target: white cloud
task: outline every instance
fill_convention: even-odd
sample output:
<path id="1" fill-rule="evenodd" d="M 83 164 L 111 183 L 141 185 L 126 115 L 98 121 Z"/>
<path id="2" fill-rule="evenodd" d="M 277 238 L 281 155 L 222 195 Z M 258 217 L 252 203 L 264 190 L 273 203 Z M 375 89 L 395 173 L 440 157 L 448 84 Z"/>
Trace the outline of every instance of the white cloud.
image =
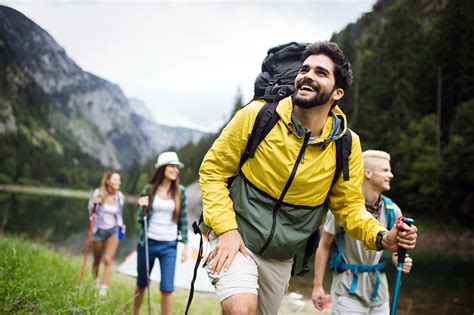
<path id="1" fill-rule="evenodd" d="M 231 111 L 237 88 L 241 86 L 245 100 L 250 100 L 253 94 L 253 82 L 269 47 L 291 41 L 311 42 L 323 39 L 329 39 L 332 33 L 340 30 L 350 22 L 355 22 L 362 13 L 370 10 L 375 1 L 317 1 L 277 2 L 268 0 L 250 1 L 147 1 L 140 2 L 122 1 L 64 1 L 28 1 L 2 2 L 23 13 L 49 32 L 75 61 L 84 69 L 119 85 L 127 95 L 142 99 L 150 108 L 159 122 L 175 125 L 196 126 L 208 130 L 217 128 Z"/>

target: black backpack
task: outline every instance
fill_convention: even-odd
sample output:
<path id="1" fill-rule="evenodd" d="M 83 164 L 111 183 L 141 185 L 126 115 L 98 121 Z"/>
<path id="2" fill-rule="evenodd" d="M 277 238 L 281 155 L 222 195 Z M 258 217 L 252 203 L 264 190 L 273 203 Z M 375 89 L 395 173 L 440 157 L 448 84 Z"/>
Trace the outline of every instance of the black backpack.
<path id="1" fill-rule="evenodd" d="M 248 158 L 253 158 L 258 146 L 277 123 L 280 118 L 276 110 L 279 101 L 284 98 L 293 94 L 294 81 L 299 71 L 301 61 L 302 53 L 308 44 L 292 42 L 291 43 L 280 45 L 269 49 L 267 55 L 262 64 L 262 71 L 257 77 L 254 84 L 254 96 L 253 100 L 265 100 L 265 104 L 258 113 L 251 133 L 244 152 L 241 157 L 237 174 Z M 331 186 L 336 182 L 342 171 L 344 180 L 349 180 L 349 172 L 348 161 L 351 150 L 352 140 L 350 131 L 347 129 L 345 134 L 340 138 L 336 140 L 336 168 L 334 177 Z M 319 230 L 317 230 L 308 238 L 302 263 L 301 270 L 297 275 L 302 276 L 310 271 L 309 264 L 310 257 L 314 254 L 319 242 Z M 202 256 L 203 244 L 203 240 L 199 226 L 203 221 L 202 213 L 198 221 L 193 223 L 193 232 L 200 235 L 200 246 L 198 255 L 194 269 L 193 277 L 185 313 L 187 314 L 193 298 L 194 290 L 194 284 Z M 235 177 L 228 178 L 228 187 L 229 187 Z M 292 273 L 294 273 L 295 264 L 294 262 Z M 293 261 L 296 262 L 296 256 Z"/>
<path id="2" fill-rule="evenodd" d="M 258 113 L 250 136 L 246 147 L 239 164 L 239 170 L 248 158 L 253 158 L 257 148 L 260 143 L 278 121 L 280 117 L 275 111 L 279 101 L 288 96 L 292 95 L 294 90 L 294 81 L 299 71 L 301 63 L 302 54 L 308 44 L 304 43 L 290 42 L 269 49 L 262 63 L 262 71 L 256 78 L 254 84 L 254 96 L 252 100 L 263 100 L 267 102 Z M 229 187 L 235 177 L 231 177 L 228 182 Z"/>
<path id="3" fill-rule="evenodd" d="M 253 100 L 263 99 L 267 102 L 277 102 L 293 93 L 294 81 L 299 71 L 301 64 L 302 53 L 309 43 L 304 43 L 290 42 L 292 43 L 283 44 L 269 49 L 265 58 L 262 63 L 262 71 L 257 77 L 254 84 L 254 95 Z"/>

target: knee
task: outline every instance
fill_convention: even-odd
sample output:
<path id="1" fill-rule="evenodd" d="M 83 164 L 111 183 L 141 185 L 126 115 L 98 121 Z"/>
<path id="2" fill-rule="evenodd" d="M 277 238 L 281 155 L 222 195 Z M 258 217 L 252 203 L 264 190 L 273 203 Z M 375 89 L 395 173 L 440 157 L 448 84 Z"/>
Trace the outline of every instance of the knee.
<path id="1" fill-rule="evenodd" d="M 146 288 L 147 287 L 136 287 L 136 291 L 135 292 L 137 296 L 140 295 L 142 295 L 144 292 Z"/>
<path id="2" fill-rule="evenodd" d="M 238 296 L 233 296 L 222 301 L 222 310 L 224 315 L 255 315 L 257 310 L 257 300 L 256 296 L 246 294 L 246 295 L 242 296 L 236 295 Z"/>
<path id="3" fill-rule="evenodd" d="M 112 264 L 112 257 L 105 256 L 103 260 L 105 265 L 107 266 L 111 266 Z"/>
<path id="4" fill-rule="evenodd" d="M 223 308 L 223 314 L 226 315 L 255 315 L 256 313 L 256 308 L 253 307 L 249 305 L 245 306 L 246 305 L 231 305 L 233 306 Z"/>

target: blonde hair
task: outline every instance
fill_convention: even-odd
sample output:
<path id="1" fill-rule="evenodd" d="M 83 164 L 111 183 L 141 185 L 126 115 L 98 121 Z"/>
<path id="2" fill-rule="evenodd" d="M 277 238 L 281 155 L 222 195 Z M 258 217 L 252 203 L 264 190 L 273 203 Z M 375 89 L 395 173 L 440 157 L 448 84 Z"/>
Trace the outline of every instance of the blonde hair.
<path id="1" fill-rule="evenodd" d="M 109 184 L 109 181 L 111 177 L 115 174 L 120 175 L 116 172 L 109 171 L 111 172 L 106 172 L 103 176 L 99 190 L 100 191 L 101 203 L 104 204 L 105 204 L 106 197 L 110 194 L 114 192 L 113 191 Z"/>
<path id="2" fill-rule="evenodd" d="M 364 167 L 369 169 L 373 167 L 375 160 L 379 159 L 384 160 L 390 162 L 390 154 L 384 151 L 376 150 L 367 150 L 362 153 L 362 155 L 364 163 Z"/>

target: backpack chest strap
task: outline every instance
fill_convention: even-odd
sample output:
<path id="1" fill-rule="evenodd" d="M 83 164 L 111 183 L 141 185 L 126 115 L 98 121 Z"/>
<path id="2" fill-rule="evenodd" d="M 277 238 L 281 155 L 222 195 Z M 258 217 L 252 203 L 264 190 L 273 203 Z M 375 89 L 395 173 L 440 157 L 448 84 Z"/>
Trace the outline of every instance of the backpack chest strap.
<path id="1" fill-rule="evenodd" d="M 350 287 L 348 290 L 349 294 L 353 295 L 356 293 L 356 289 L 358 284 L 358 272 L 375 272 L 375 278 L 374 289 L 371 296 L 371 300 L 374 301 L 377 299 L 379 284 L 380 286 L 380 270 L 385 269 L 386 265 L 385 261 L 382 262 L 374 265 L 363 265 L 349 264 L 342 262 L 339 267 L 340 269 L 345 270 L 351 270 L 353 273 L 353 279 Z"/>

